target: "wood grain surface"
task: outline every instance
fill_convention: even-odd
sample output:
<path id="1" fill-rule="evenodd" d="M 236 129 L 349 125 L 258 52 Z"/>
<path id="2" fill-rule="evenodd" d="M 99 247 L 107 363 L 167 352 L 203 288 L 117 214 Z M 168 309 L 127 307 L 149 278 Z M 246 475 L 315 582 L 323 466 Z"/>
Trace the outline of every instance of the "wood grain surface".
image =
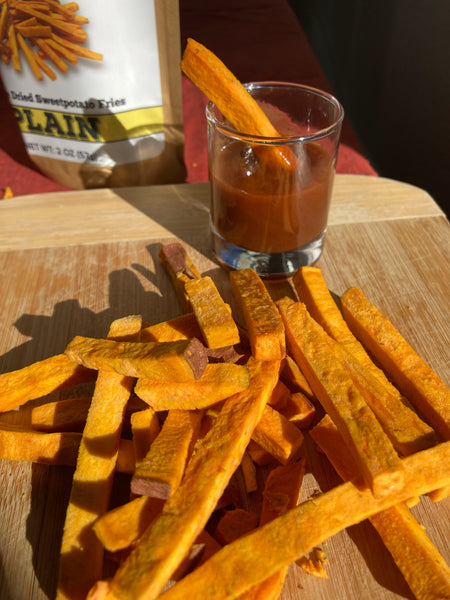
<path id="1" fill-rule="evenodd" d="M 178 238 L 186 247 L 202 273 L 212 275 L 224 297 L 232 304 L 227 273 L 218 267 L 211 254 L 208 231 L 208 188 L 202 184 L 120 190 L 101 190 L 22 197 L 0 202 L 0 270 L 2 277 L 0 320 L 0 373 L 13 370 L 62 351 L 74 335 L 104 336 L 112 319 L 129 314 L 142 314 L 145 320 L 154 323 L 177 315 L 180 311 L 173 289 L 156 255 L 161 244 Z M 339 296 L 348 286 L 357 285 L 392 321 L 411 344 L 449 385 L 450 378 L 450 322 L 449 318 L 450 224 L 426 192 L 395 181 L 338 175 L 324 254 L 318 263 L 332 292 Z M 73 469 L 2 460 L 0 466 L 0 600 L 42 600 L 54 597 L 61 532 Z M 334 536 L 323 545 L 328 560 L 326 580 L 307 575 L 297 564 L 292 565 L 281 598 L 285 600 L 389 600 L 414 598 L 375 531 L 367 521 Z M 424 498 L 412 511 L 446 560 L 450 561 L 450 500 L 435 504 Z M 309 462 L 301 499 L 336 485 L 340 481 L 326 461 L 307 441 L 305 447 Z M 0 416 L 0 422 L 28 422 L 30 406 Z M 286 283 L 277 285 L 280 294 L 285 292 Z"/>

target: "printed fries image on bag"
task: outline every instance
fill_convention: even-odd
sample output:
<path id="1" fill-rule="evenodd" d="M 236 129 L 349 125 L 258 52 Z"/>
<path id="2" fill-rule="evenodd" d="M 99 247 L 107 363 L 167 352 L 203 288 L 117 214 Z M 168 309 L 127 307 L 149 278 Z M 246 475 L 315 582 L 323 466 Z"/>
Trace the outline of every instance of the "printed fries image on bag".
<path id="1" fill-rule="evenodd" d="M 25 58 L 37 80 L 42 80 L 45 74 L 53 81 L 57 77 L 50 64 L 64 74 L 68 69 L 70 64 L 75 65 L 78 61 L 78 57 L 99 61 L 103 60 L 103 55 L 97 52 L 92 51 L 82 45 L 86 42 L 88 35 L 83 29 L 84 25 L 90 23 L 88 18 L 78 14 L 78 5 L 75 1 L 63 5 L 57 0 L 40 1 L 28 0 L 17 0 L 13 3 L 5 0 L 1 3 L 0 24 L 0 53 L 5 64 L 9 64 L 17 71 L 22 71 L 21 59 Z"/>

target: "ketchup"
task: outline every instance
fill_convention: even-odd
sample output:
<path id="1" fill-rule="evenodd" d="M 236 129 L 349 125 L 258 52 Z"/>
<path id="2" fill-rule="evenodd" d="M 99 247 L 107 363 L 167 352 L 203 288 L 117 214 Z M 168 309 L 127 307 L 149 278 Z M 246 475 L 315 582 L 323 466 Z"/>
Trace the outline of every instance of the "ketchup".
<path id="1" fill-rule="evenodd" d="M 326 228 L 330 199 L 335 171 L 335 163 L 324 148 L 312 142 L 301 145 L 301 152 L 295 168 L 282 168 L 274 166 L 273 161 L 259 161 L 249 146 L 244 146 L 238 141 L 233 141 L 221 149 L 216 155 L 210 171 L 211 193 L 211 215 L 213 224 L 218 233 L 228 242 L 242 248 L 257 252 L 272 253 L 287 252 L 305 246 L 321 234 Z"/>

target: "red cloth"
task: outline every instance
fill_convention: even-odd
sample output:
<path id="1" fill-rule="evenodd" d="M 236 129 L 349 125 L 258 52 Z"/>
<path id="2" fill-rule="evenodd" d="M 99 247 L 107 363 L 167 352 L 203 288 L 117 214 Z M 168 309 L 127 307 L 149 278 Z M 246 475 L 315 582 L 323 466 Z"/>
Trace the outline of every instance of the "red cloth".
<path id="1" fill-rule="evenodd" d="M 326 78 L 294 14 L 285 0 L 248 0 L 244 3 L 239 0 L 180 0 L 180 26 L 181 48 L 184 49 L 187 37 L 191 37 L 202 43 L 218 55 L 242 82 L 268 80 L 289 81 L 306 84 L 330 91 Z M 40 174 L 28 156 L 5 91 L 0 81 L 0 190 L 8 185 L 15 195 L 50 192 L 69 189 Z M 207 99 L 184 75 L 182 81 L 185 139 L 185 158 L 188 183 L 208 181 L 207 163 L 205 106 Z M 347 120 L 345 120 L 337 165 L 337 172 L 376 175 L 376 173 L 362 153 L 356 137 Z"/>

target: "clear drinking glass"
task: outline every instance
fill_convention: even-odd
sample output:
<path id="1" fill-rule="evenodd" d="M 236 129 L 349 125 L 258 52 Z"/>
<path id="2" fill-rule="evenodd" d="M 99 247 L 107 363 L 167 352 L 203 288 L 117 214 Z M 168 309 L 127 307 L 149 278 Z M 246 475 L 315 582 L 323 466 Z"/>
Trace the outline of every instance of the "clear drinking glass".
<path id="1" fill-rule="evenodd" d="M 304 85 L 280 82 L 247 83 L 246 88 L 261 106 L 281 136 L 277 138 L 252 136 L 234 129 L 213 103 L 209 103 L 206 110 L 208 131 L 208 159 L 211 190 L 211 227 L 214 252 L 220 263 L 232 269 L 253 268 L 261 277 L 288 277 L 301 267 L 315 263 L 321 255 L 323 248 L 344 111 L 338 100 L 328 93 Z"/>

